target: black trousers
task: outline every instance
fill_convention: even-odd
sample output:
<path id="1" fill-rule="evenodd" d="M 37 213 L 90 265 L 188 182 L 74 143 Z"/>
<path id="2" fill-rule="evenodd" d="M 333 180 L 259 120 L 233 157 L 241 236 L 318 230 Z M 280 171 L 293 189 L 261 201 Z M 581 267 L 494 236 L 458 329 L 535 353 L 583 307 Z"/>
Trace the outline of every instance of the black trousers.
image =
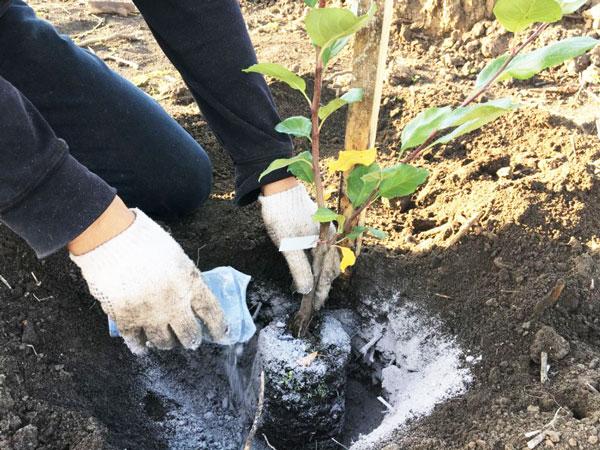
<path id="1" fill-rule="evenodd" d="M 50 24 L 37 18 L 32 9 L 20 0 L 13 0 L 0 19 L 0 220 L 28 242 L 41 258 L 61 248 L 88 227 L 106 208 L 117 192 L 129 206 L 137 206 L 151 214 L 170 215 L 186 213 L 200 206 L 209 195 L 211 186 L 211 164 L 205 152 L 152 98 L 112 71 L 99 59 L 57 32 Z M 242 73 L 242 69 L 256 63 L 256 58 L 236 0 L 136 0 L 137 5 L 161 47 L 184 78 L 212 129 L 233 159 L 236 172 L 236 201 L 242 205 L 255 201 L 260 187 L 258 176 L 273 159 L 290 156 L 292 149 L 288 136 L 275 132 L 274 127 L 280 121 L 268 88 L 260 75 Z M 262 180 L 262 185 L 290 175 L 283 169 Z"/>

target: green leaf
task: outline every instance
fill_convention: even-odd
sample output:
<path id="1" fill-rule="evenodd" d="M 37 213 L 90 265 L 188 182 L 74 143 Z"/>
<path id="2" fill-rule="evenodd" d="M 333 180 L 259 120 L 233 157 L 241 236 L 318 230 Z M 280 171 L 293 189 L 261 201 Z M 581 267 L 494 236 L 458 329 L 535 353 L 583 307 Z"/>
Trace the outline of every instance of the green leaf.
<path id="1" fill-rule="evenodd" d="M 338 214 L 328 208 L 322 207 L 319 207 L 312 217 L 313 221 L 322 223 L 335 221 L 338 220 Z"/>
<path id="2" fill-rule="evenodd" d="M 445 120 L 440 125 L 440 130 L 457 127 L 476 119 L 483 119 L 499 112 L 507 112 L 515 109 L 519 106 L 509 98 L 502 98 L 483 103 L 478 103 L 463 107 L 458 107 L 446 116 Z"/>
<path id="3" fill-rule="evenodd" d="M 429 147 L 441 143 L 446 143 L 455 138 L 481 127 L 507 112 L 515 109 L 519 106 L 508 99 L 499 99 L 484 103 L 480 103 L 454 109 L 450 107 L 438 108 L 430 108 L 421 113 L 406 126 L 402 133 L 402 149 L 415 147 L 425 142 L 430 135 L 451 128 L 455 128 L 452 132 L 429 145 Z"/>
<path id="4" fill-rule="evenodd" d="M 308 6 L 312 8 L 315 7 L 318 1 L 319 0 L 304 0 L 304 3 Z"/>
<path id="5" fill-rule="evenodd" d="M 311 120 L 307 118 L 302 116 L 295 116 L 288 118 L 278 124 L 275 128 L 276 131 L 300 137 L 305 137 L 311 140 L 312 125 Z"/>
<path id="6" fill-rule="evenodd" d="M 338 214 L 335 220 L 336 220 L 337 224 L 337 230 L 336 230 L 338 234 L 342 234 L 343 232 L 346 219 L 346 217 L 342 214 Z"/>
<path id="7" fill-rule="evenodd" d="M 353 227 L 351 232 L 344 237 L 352 241 L 356 239 L 365 232 L 369 232 L 372 236 L 378 239 L 385 239 L 388 237 L 387 233 L 381 230 L 372 227 L 360 226 Z"/>
<path id="8" fill-rule="evenodd" d="M 286 68 L 278 64 L 272 63 L 260 63 L 251 66 L 242 71 L 248 73 L 253 72 L 262 74 L 276 79 L 285 83 L 292 88 L 300 91 L 305 94 L 306 88 L 305 80 Z"/>
<path id="9" fill-rule="evenodd" d="M 349 36 L 342 38 L 338 39 L 331 44 L 327 47 L 323 49 L 322 53 L 322 57 L 324 65 L 327 66 L 330 60 L 337 56 L 345 46 L 349 42 L 350 38 Z"/>
<path id="10" fill-rule="evenodd" d="M 497 79 L 499 81 L 507 80 L 512 78 L 521 79 L 528 79 L 545 69 L 557 66 L 570 59 L 580 56 L 595 47 L 600 41 L 589 37 L 572 37 L 541 48 L 526 54 L 518 55 L 507 67 Z M 476 82 L 476 88 L 482 86 L 497 72 L 508 56 L 503 55 L 488 64 L 479 75 Z"/>
<path id="11" fill-rule="evenodd" d="M 319 118 L 323 121 L 326 119 L 334 112 L 345 105 L 361 101 L 363 100 L 363 89 L 359 88 L 352 88 L 346 93 L 340 97 L 332 100 L 324 106 L 321 107 L 319 111 Z"/>
<path id="12" fill-rule="evenodd" d="M 374 163 L 369 166 L 358 165 L 353 168 L 347 179 L 347 195 L 354 208 L 357 208 L 361 206 L 366 202 L 370 195 L 377 187 L 379 183 L 379 178 L 373 179 L 368 179 L 364 181 L 364 176 L 370 173 L 376 172 L 378 174 L 382 171 L 378 164 Z"/>
<path id="13" fill-rule="evenodd" d="M 401 139 L 402 143 L 401 150 L 404 150 L 416 147 L 425 142 L 432 133 L 439 129 L 439 126 L 452 111 L 452 107 L 446 106 L 448 107 L 439 108 L 435 107 L 429 108 L 419 114 L 405 126 L 402 132 Z"/>
<path id="14" fill-rule="evenodd" d="M 588 2 L 588 0 L 558 0 L 563 14 L 564 15 L 573 13 Z"/>
<path id="15" fill-rule="evenodd" d="M 314 174 L 312 164 L 312 155 L 310 151 L 304 151 L 299 154 L 295 157 L 297 160 L 288 165 L 288 171 L 293 174 L 297 178 L 311 184 L 314 182 Z"/>
<path id="16" fill-rule="evenodd" d="M 344 237 L 350 240 L 355 240 L 367 230 L 367 227 L 363 226 L 354 226 L 351 231 L 351 232 Z"/>
<path id="17" fill-rule="evenodd" d="M 382 170 L 382 179 L 379 190 L 382 197 L 391 199 L 392 198 L 407 196 L 415 192 L 418 187 L 425 182 L 428 176 L 427 170 L 409 165 L 405 164 L 401 164 Z"/>
<path id="18" fill-rule="evenodd" d="M 497 19 L 508 31 L 515 32 L 522 31 L 532 24 L 538 22 L 545 22 L 543 23 L 555 22 L 561 19 L 563 14 L 561 7 L 557 0 L 498 0 L 495 5 L 493 11 Z"/>
<path id="19" fill-rule="evenodd" d="M 510 99 L 499 99 L 484 103 L 476 104 L 465 107 L 460 107 L 453 111 L 447 118 L 441 129 L 454 128 L 451 132 L 435 141 L 431 146 L 438 144 L 445 144 L 458 137 L 481 127 L 508 112 L 518 108 L 518 104 L 516 104 Z"/>
<path id="20" fill-rule="evenodd" d="M 367 13 L 361 16 L 357 16 L 348 9 L 340 8 L 325 8 L 311 9 L 305 19 L 305 23 L 306 29 L 314 45 L 321 48 L 321 56 L 324 56 L 324 51 L 338 40 L 344 38 L 353 34 L 366 25 L 373 16 L 376 10 L 376 6 L 374 3 Z"/>
<path id="21" fill-rule="evenodd" d="M 510 78 L 523 79 L 528 79 L 545 69 L 557 66 L 572 58 L 582 55 L 596 46 L 600 41 L 589 37 L 585 37 L 580 36 L 566 39 L 536 50 L 527 54 L 519 55 L 512 61 L 504 72 L 499 78 L 499 80 L 505 80 Z"/>
<path id="22" fill-rule="evenodd" d="M 488 83 L 490 79 L 496 75 L 509 56 L 508 53 L 500 56 L 489 62 L 479 74 L 476 80 L 475 87 L 479 88 L 483 86 Z"/>
<path id="23" fill-rule="evenodd" d="M 368 227 L 368 230 L 369 234 L 370 234 L 377 239 L 386 239 L 388 236 L 388 234 L 382 230 L 376 229 L 377 228 Z"/>
<path id="24" fill-rule="evenodd" d="M 259 181 L 265 176 L 270 173 L 281 168 L 288 167 L 288 171 L 292 165 L 297 168 L 302 165 L 307 167 L 312 171 L 312 158 L 311 153 L 307 151 L 299 154 L 294 157 L 290 158 L 284 158 L 275 160 L 269 165 L 267 169 L 260 174 Z"/>

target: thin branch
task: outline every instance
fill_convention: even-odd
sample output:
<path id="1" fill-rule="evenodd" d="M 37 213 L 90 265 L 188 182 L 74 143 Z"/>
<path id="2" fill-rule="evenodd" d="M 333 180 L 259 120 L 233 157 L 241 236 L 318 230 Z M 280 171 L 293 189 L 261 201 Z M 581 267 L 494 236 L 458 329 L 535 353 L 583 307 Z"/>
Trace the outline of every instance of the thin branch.
<path id="1" fill-rule="evenodd" d="M 311 108 L 312 136 L 311 143 L 313 171 L 316 191 L 317 203 L 320 208 L 325 207 L 324 192 L 322 177 L 319 163 L 320 161 L 320 138 L 319 115 L 320 105 L 322 90 L 323 73 L 324 67 L 320 47 L 316 47 L 316 60 L 314 82 L 314 90 Z M 327 238 L 329 223 L 321 223 L 320 228 L 320 242 L 324 242 Z M 320 5 L 325 3 L 324 1 L 320 1 Z"/>
<path id="2" fill-rule="evenodd" d="M 252 448 L 252 444 L 259 425 L 262 414 L 264 403 L 265 377 L 264 372 L 265 371 L 261 371 L 259 382 L 259 392 L 257 406 L 253 423 L 244 445 L 243 450 L 249 450 Z"/>
<path id="3" fill-rule="evenodd" d="M 269 441 L 266 435 L 266 434 L 263 433 L 263 437 L 268 447 L 272 450 L 277 450 Z"/>
<path id="4" fill-rule="evenodd" d="M 360 216 L 360 214 L 379 198 L 379 193 L 378 195 L 377 189 L 375 189 L 364 204 L 358 208 L 354 210 L 349 219 L 347 219 L 344 225 L 344 235 L 351 231 L 352 224 L 353 224 L 355 219 Z"/>
<path id="5" fill-rule="evenodd" d="M 549 23 L 539 24 L 526 40 L 516 47 L 512 49 L 507 59 L 493 76 L 488 81 L 469 96 L 461 103 L 460 107 L 466 107 L 486 92 L 487 92 L 496 79 L 500 76 L 520 52 L 537 38 L 550 24 Z M 441 130 L 436 130 L 418 147 L 406 156 L 401 162 L 406 163 L 410 162 L 416 159 L 424 150 L 428 148 L 431 143 L 439 136 Z"/>
<path id="6" fill-rule="evenodd" d="M 0 282 L 4 284 L 8 289 L 12 290 L 12 287 L 6 279 L 1 275 L 0 276 Z"/>

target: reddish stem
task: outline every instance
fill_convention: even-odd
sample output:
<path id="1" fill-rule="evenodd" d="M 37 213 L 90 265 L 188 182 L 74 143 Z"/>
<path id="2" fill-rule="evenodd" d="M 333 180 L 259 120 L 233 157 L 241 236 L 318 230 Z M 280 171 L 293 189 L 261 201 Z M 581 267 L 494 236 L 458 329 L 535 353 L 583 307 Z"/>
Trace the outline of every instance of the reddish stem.
<path id="1" fill-rule="evenodd" d="M 314 89 L 311 107 L 312 137 L 312 157 L 313 171 L 315 183 L 317 204 L 320 208 L 325 206 L 323 183 L 319 164 L 320 160 L 320 144 L 319 113 L 322 89 L 323 75 L 323 62 L 321 56 L 321 47 L 316 47 L 316 60 L 314 82 Z M 328 223 L 322 223 L 320 227 L 320 241 L 325 241 L 327 237 L 327 233 L 329 225 Z"/>

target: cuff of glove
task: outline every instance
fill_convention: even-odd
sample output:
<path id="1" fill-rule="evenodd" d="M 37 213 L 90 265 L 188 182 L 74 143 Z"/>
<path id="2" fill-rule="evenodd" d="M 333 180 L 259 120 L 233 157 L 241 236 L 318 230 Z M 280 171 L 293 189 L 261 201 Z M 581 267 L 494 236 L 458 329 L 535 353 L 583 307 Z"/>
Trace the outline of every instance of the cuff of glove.
<path id="1" fill-rule="evenodd" d="M 314 203 L 310 198 L 304 185 L 300 184 L 299 185 L 285 191 L 266 196 L 260 195 L 258 199 L 263 209 L 275 209 L 279 210 L 284 209 L 289 209 L 290 212 L 297 211 L 297 208 L 304 208 L 308 206 L 312 207 Z"/>
<path id="2" fill-rule="evenodd" d="M 121 233 L 93 250 L 81 255 L 70 254 L 71 259 L 81 270 L 84 278 L 108 271 L 114 271 L 115 267 L 126 266 L 133 271 L 136 262 L 133 258 L 144 258 L 145 250 L 153 248 L 155 253 L 160 254 L 166 258 L 172 250 L 172 239 L 160 226 L 139 209 L 134 208 L 135 219 L 131 225 Z"/>

